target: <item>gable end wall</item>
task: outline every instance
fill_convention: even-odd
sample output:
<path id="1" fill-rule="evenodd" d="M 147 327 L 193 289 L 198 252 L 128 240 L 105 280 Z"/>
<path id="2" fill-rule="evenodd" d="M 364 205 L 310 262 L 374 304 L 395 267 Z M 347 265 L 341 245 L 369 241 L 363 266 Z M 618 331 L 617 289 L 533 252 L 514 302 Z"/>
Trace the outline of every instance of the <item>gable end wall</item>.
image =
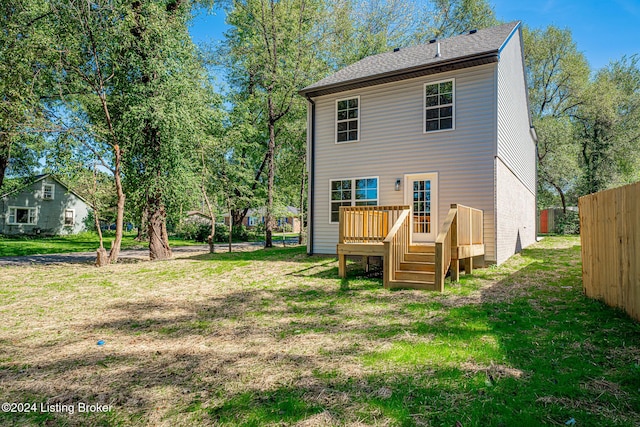
<path id="1" fill-rule="evenodd" d="M 500 56 L 497 79 L 498 93 L 498 129 L 496 167 L 496 220 L 497 262 L 501 263 L 523 248 L 535 242 L 536 236 L 536 165 L 535 142 L 530 132 L 530 126 L 521 43 L 521 33 L 519 29 L 504 47 Z"/>

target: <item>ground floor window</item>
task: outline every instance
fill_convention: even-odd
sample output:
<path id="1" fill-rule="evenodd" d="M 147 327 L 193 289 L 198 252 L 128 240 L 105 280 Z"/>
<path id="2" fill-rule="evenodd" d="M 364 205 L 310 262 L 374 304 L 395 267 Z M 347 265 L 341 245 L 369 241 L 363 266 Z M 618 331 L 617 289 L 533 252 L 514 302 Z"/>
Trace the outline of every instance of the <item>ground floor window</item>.
<path id="1" fill-rule="evenodd" d="M 36 224 L 36 208 L 24 207 L 9 207 L 9 213 L 8 224 Z"/>
<path id="2" fill-rule="evenodd" d="M 66 226 L 70 226 L 74 225 L 75 215 L 75 214 L 74 210 L 68 209 L 66 209 L 64 215 L 64 225 Z"/>
<path id="3" fill-rule="evenodd" d="M 378 177 L 370 177 L 368 178 L 357 178 L 334 180 L 330 180 L 330 223 L 339 223 L 339 210 L 340 206 L 378 206 Z"/>

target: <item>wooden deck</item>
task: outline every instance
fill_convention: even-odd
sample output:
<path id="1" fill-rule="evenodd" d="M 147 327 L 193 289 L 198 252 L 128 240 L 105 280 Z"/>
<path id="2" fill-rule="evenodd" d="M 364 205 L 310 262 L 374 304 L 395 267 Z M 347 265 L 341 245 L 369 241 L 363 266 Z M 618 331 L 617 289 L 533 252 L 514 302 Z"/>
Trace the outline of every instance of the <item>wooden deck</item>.
<path id="1" fill-rule="evenodd" d="M 346 277 L 347 268 L 346 256 L 362 256 L 366 263 L 369 256 L 383 256 L 383 275 L 385 288 L 408 288 L 443 291 L 445 274 L 450 270 L 452 280 L 458 281 L 460 260 L 465 260 L 465 271 L 468 275 L 472 270 L 472 257 L 484 255 L 483 230 L 483 214 L 481 210 L 453 204 L 435 242 L 416 244 L 412 243 L 412 214 L 410 206 L 384 206 L 340 207 L 340 215 L 339 242 L 337 246 L 340 277 Z"/>

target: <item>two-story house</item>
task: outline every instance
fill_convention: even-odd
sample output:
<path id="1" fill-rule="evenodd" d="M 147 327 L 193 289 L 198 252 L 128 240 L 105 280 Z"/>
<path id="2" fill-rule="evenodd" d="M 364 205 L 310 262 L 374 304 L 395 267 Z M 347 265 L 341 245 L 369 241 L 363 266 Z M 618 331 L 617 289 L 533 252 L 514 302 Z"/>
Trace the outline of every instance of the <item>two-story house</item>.
<path id="1" fill-rule="evenodd" d="M 536 240 L 536 177 L 535 132 L 531 125 L 524 68 L 521 23 L 513 22 L 415 46 L 402 48 L 363 59 L 301 90 L 300 94 L 308 99 L 309 230 L 308 253 L 335 255 L 337 244 L 346 242 L 384 245 L 398 238 L 389 235 L 403 209 L 410 211 L 406 219 L 410 232 L 404 252 L 429 252 L 428 247 L 437 243 L 438 237 L 455 248 L 463 233 L 469 234 L 467 243 L 483 248 L 452 256 L 455 261 L 483 253 L 485 263 L 501 263 Z M 421 287 L 422 275 L 406 274 L 401 278 L 388 277 L 399 285 L 401 281 Z M 396 270 L 408 269 L 411 256 L 396 255 L 384 262 L 397 262 Z M 468 212 L 456 215 L 450 211 L 454 204 L 472 207 L 480 216 Z M 481 225 L 472 232 L 463 228 L 472 218 L 480 218 Z M 395 207 L 370 212 L 363 207 Z M 347 239 L 354 236 L 370 235 L 368 240 Z M 344 224 L 340 225 L 341 207 L 355 207 L 344 209 Z M 342 254 L 358 254 L 346 246 Z M 452 221 L 458 228 L 450 232 Z M 376 250 L 361 255 L 376 255 Z"/>

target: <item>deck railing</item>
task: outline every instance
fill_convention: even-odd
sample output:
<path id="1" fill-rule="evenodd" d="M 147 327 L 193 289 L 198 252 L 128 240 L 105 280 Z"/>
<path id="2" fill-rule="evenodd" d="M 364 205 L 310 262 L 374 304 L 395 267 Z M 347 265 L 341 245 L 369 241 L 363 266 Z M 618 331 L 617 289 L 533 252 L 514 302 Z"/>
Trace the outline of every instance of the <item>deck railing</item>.
<path id="1" fill-rule="evenodd" d="M 458 204 L 452 204 L 441 230 L 436 240 L 435 257 L 435 273 L 436 286 L 440 291 L 444 291 L 444 277 L 451 266 L 451 279 L 457 282 L 459 274 L 459 260 L 465 258 L 465 273 L 470 273 L 472 268 L 472 257 L 479 252 L 473 251 L 475 246 L 484 246 L 483 235 L 483 211 L 481 210 Z M 483 254 L 484 248 L 479 251 Z"/>
<path id="2" fill-rule="evenodd" d="M 379 248 L 384 250 L 366 251 L 350 247 L 341 252 L 339 244 L 340 278 L 346 274 L 346 261 L 345 254 L 357 254 L 378 256 L 384 254 L 384 282 L 386 286 L 393 280 L 412 244 L 412 218 L 410 205 L 398 205 L 396 206 L 370 206 L 340 207 L 339 216 L 339 243 L 345 247 L 351 244 L 366 244 L 362 247 Z M 452 280 L 457 282 L 459 275 L 459 259 L 465 259 L 465 273 L 470 274 L 473 265 L 472 257 L 484 254 L 483 225 L 483 211 L 459 204 L 452 204 L 435 242 L 435 288 L 443 292 L 445 276 L 450 267 Z"/>
<path id="3" fill-rule="evenodd" d="M 444 281 L 446 273 L 450 267 L 452 255 L 452 245 L 455 239 L 456 241 L 455 235 L 457 228 L 456 222 L 458 213 L 457 209 L 452 206 L 436 239 L 435 246 L 435 281 L 436 289 L 441 292 L 444 291 Z"/>
<path id="4" fill-rule="evenodd" d="M 383 277 L 385 289 L 389 286 L 390 281 L 394 279 L 396 271 L 400 270 L 400 264 L 404 259 L 405 254 L 409 252 L 409 247 L 411 243 L 411 209 L 404 209 L 401 213 L 397 220 L 389 232 L 387 236 L 383 241 L 385 254 L 384 259 Z"/>
<path id="5" fill-rule="evenodd" d="M 457 224 L 458 228 L 457 237 L 457 242 L 456 246 L 483 244 L 483 213 L 481 210 L 457 204 L 459 205 L 451 205 L 457 207 L 458 215 Z"/>
<path id="6" fill-rule="evenodd" d="M 339 216 L 339 243 L 382 243 L 404 210 L 408 210 L 410 207 L 406 205 L 399 205 L 395 206 L 347 206 L 340 207 Z"/>

